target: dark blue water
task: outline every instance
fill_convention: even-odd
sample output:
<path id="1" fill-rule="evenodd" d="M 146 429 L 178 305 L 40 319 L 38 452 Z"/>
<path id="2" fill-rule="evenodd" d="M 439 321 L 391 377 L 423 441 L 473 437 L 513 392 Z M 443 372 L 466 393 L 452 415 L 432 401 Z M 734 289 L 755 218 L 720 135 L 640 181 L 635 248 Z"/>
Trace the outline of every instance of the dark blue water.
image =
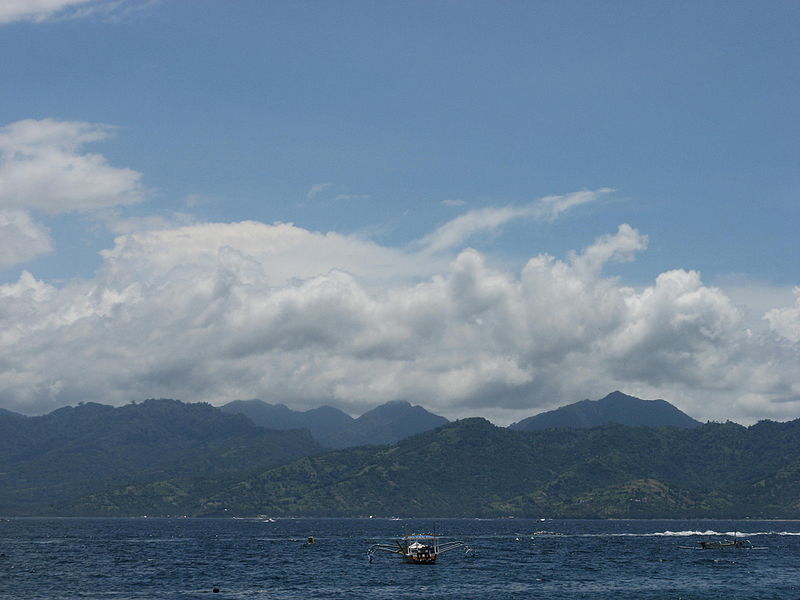
<path id="1" fill-rule="evenodd" d="M 457 599 L 535 598 L 550 599 L 781 599 L 800 600 L 800 522 L 720 521 L 609 521 L 497 519 L 493 520 L 283 519 L 273 520 L 141 519 L 0 519 L 0 597 L 20 599 L 126 599 L 243 598 L 286 599 L 333 598 L 388 600 L 428 598 Z M 365 553 L 372 543 L 389 542 L 405 533 L 430 532 L 435 527 L 443 540 L 464 539 L 477 552 L 473 558 L 456 551 L 443 555 L 437 565 L 405 565 L 393 554 L 378 554 L 370 564 Z M 737 531 L 765 550 L 697 550 L 680 548 Z M 317 541 L 312 547 L 303 544 L 311 534 Z"/>

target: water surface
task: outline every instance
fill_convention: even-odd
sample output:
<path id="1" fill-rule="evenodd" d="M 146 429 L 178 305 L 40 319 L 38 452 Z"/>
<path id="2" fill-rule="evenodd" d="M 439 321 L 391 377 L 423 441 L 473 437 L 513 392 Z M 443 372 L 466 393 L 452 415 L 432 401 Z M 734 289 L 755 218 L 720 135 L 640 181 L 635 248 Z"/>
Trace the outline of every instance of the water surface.
<path id="1" fill-rule="evenodd" d="M 380 600 L 421 598 L 464 599 L 540 598 L 545 599 L 761 599 L 800 600 L 800 522 L 775 521 L 537 520 L 511 519 L 482 520 L 300 519 L 30 519 L 0 519 L 0 596 L 25 600 L 61 598 L 110 599 L 258 598 L 271 599 L 346 598 Z M 476 550 L 473 558 L 457 550 L 442 556 L 436 565 L 406 565 L 394 554 L 378 554 L 370 564 L 365 553 L 372 543 L 387 543 L 406 533 L 435 531 L 445 540 L 462 539 Z M 735 535 L 746 537 L 766 550 L 700 550 L 680 548 Z M 307 536 L 315 536 L 315 545 L 306 545 Z"/>

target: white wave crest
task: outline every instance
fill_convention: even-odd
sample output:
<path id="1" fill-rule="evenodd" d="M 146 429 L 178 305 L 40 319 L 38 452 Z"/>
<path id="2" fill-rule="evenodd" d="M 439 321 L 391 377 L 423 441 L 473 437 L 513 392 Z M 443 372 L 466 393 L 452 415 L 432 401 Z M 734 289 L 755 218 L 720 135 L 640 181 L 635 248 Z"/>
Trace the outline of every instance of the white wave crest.
<path id="1" fill-rule="evenodd" d="M 753 532 L 731 531 L 723 531 L 707 530 L 703 531 L 697 530 L 673 531 L 668 530 L 661 532 L 633 533 L 634 532 L 617 533 L 566 534 L 569 537 L 690 537 L 694 536 L 709 537 L 715 536 L 733 538 L 745 538 L 761 536 L 800 536 L 800 532 L 778 531 L 761 531 Z M 551 532 L 537 532 L 533 535 L 545 537 L 555 535 L 566 535 L 561 533 Z"/>

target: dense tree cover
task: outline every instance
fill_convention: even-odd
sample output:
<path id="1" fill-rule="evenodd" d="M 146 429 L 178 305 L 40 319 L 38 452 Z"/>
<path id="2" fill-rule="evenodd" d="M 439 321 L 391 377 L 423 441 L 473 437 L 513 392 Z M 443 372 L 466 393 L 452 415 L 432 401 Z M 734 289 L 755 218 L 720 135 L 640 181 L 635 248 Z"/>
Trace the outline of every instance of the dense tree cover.
<path id="1" fill-rule="evenodd" d="M 63 408 L 41 417 L 23 417 L 19 415 L 0 415 L 0 514 L 58 514 L 63 512 L 64 503 L 99 490 L 183 477 L 212 476 L 216 478 L 270 467 L 300 457 L 322 451 L 306 431 L 269 431 L 257 426 L 241 415 L 227 415 L 207 404 L 187 404 L 173 400 L 149 400 L 118 408 L 92 403 Z"/>
<path id="2" fill-rule="evenodd" d="M 347 449 L 304 458 L 236 480 L 179 482 L 172 481 L 122 488 L 90 497 L 72 507 L 72 512 L 88 514 L 142 514 L 346 516 L 369 515 L 483 517 L 510 515 L 536 517 L 731 517 L 791 518 L 800 515 L 800 420 L 787 423 L 764 422 L 749 428 L 730 423 L 710 423 L 695 429 L 633 427 L 612 425 L 583 430 L 514 431 L 494 426 L 478 418 L 459 421 L 390 446 Z"/>

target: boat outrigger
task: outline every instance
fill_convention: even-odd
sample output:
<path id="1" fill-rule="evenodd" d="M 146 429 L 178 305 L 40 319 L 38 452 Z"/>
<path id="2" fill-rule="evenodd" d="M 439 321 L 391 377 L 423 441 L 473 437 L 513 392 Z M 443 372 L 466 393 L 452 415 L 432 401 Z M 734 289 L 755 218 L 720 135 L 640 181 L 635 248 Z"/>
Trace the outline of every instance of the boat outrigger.
<path id="1" fill-rule="evenodd" d="M 367 552 L 371 563 L 375 552 L 382 551 L 402 555 L 403 562 L 411 564 L 434 564 L 440 555 L 451 550 L 462 548 L 468 553 L 472 552 L 471 548 L 465 543 L 461 541 L 452 541 L 441 543 L 435 535 L 429 534 L 414 534 L 405 536 L 401 539 L 396 541 L 394 545 L 388 544 L 373 544 Z"/>

